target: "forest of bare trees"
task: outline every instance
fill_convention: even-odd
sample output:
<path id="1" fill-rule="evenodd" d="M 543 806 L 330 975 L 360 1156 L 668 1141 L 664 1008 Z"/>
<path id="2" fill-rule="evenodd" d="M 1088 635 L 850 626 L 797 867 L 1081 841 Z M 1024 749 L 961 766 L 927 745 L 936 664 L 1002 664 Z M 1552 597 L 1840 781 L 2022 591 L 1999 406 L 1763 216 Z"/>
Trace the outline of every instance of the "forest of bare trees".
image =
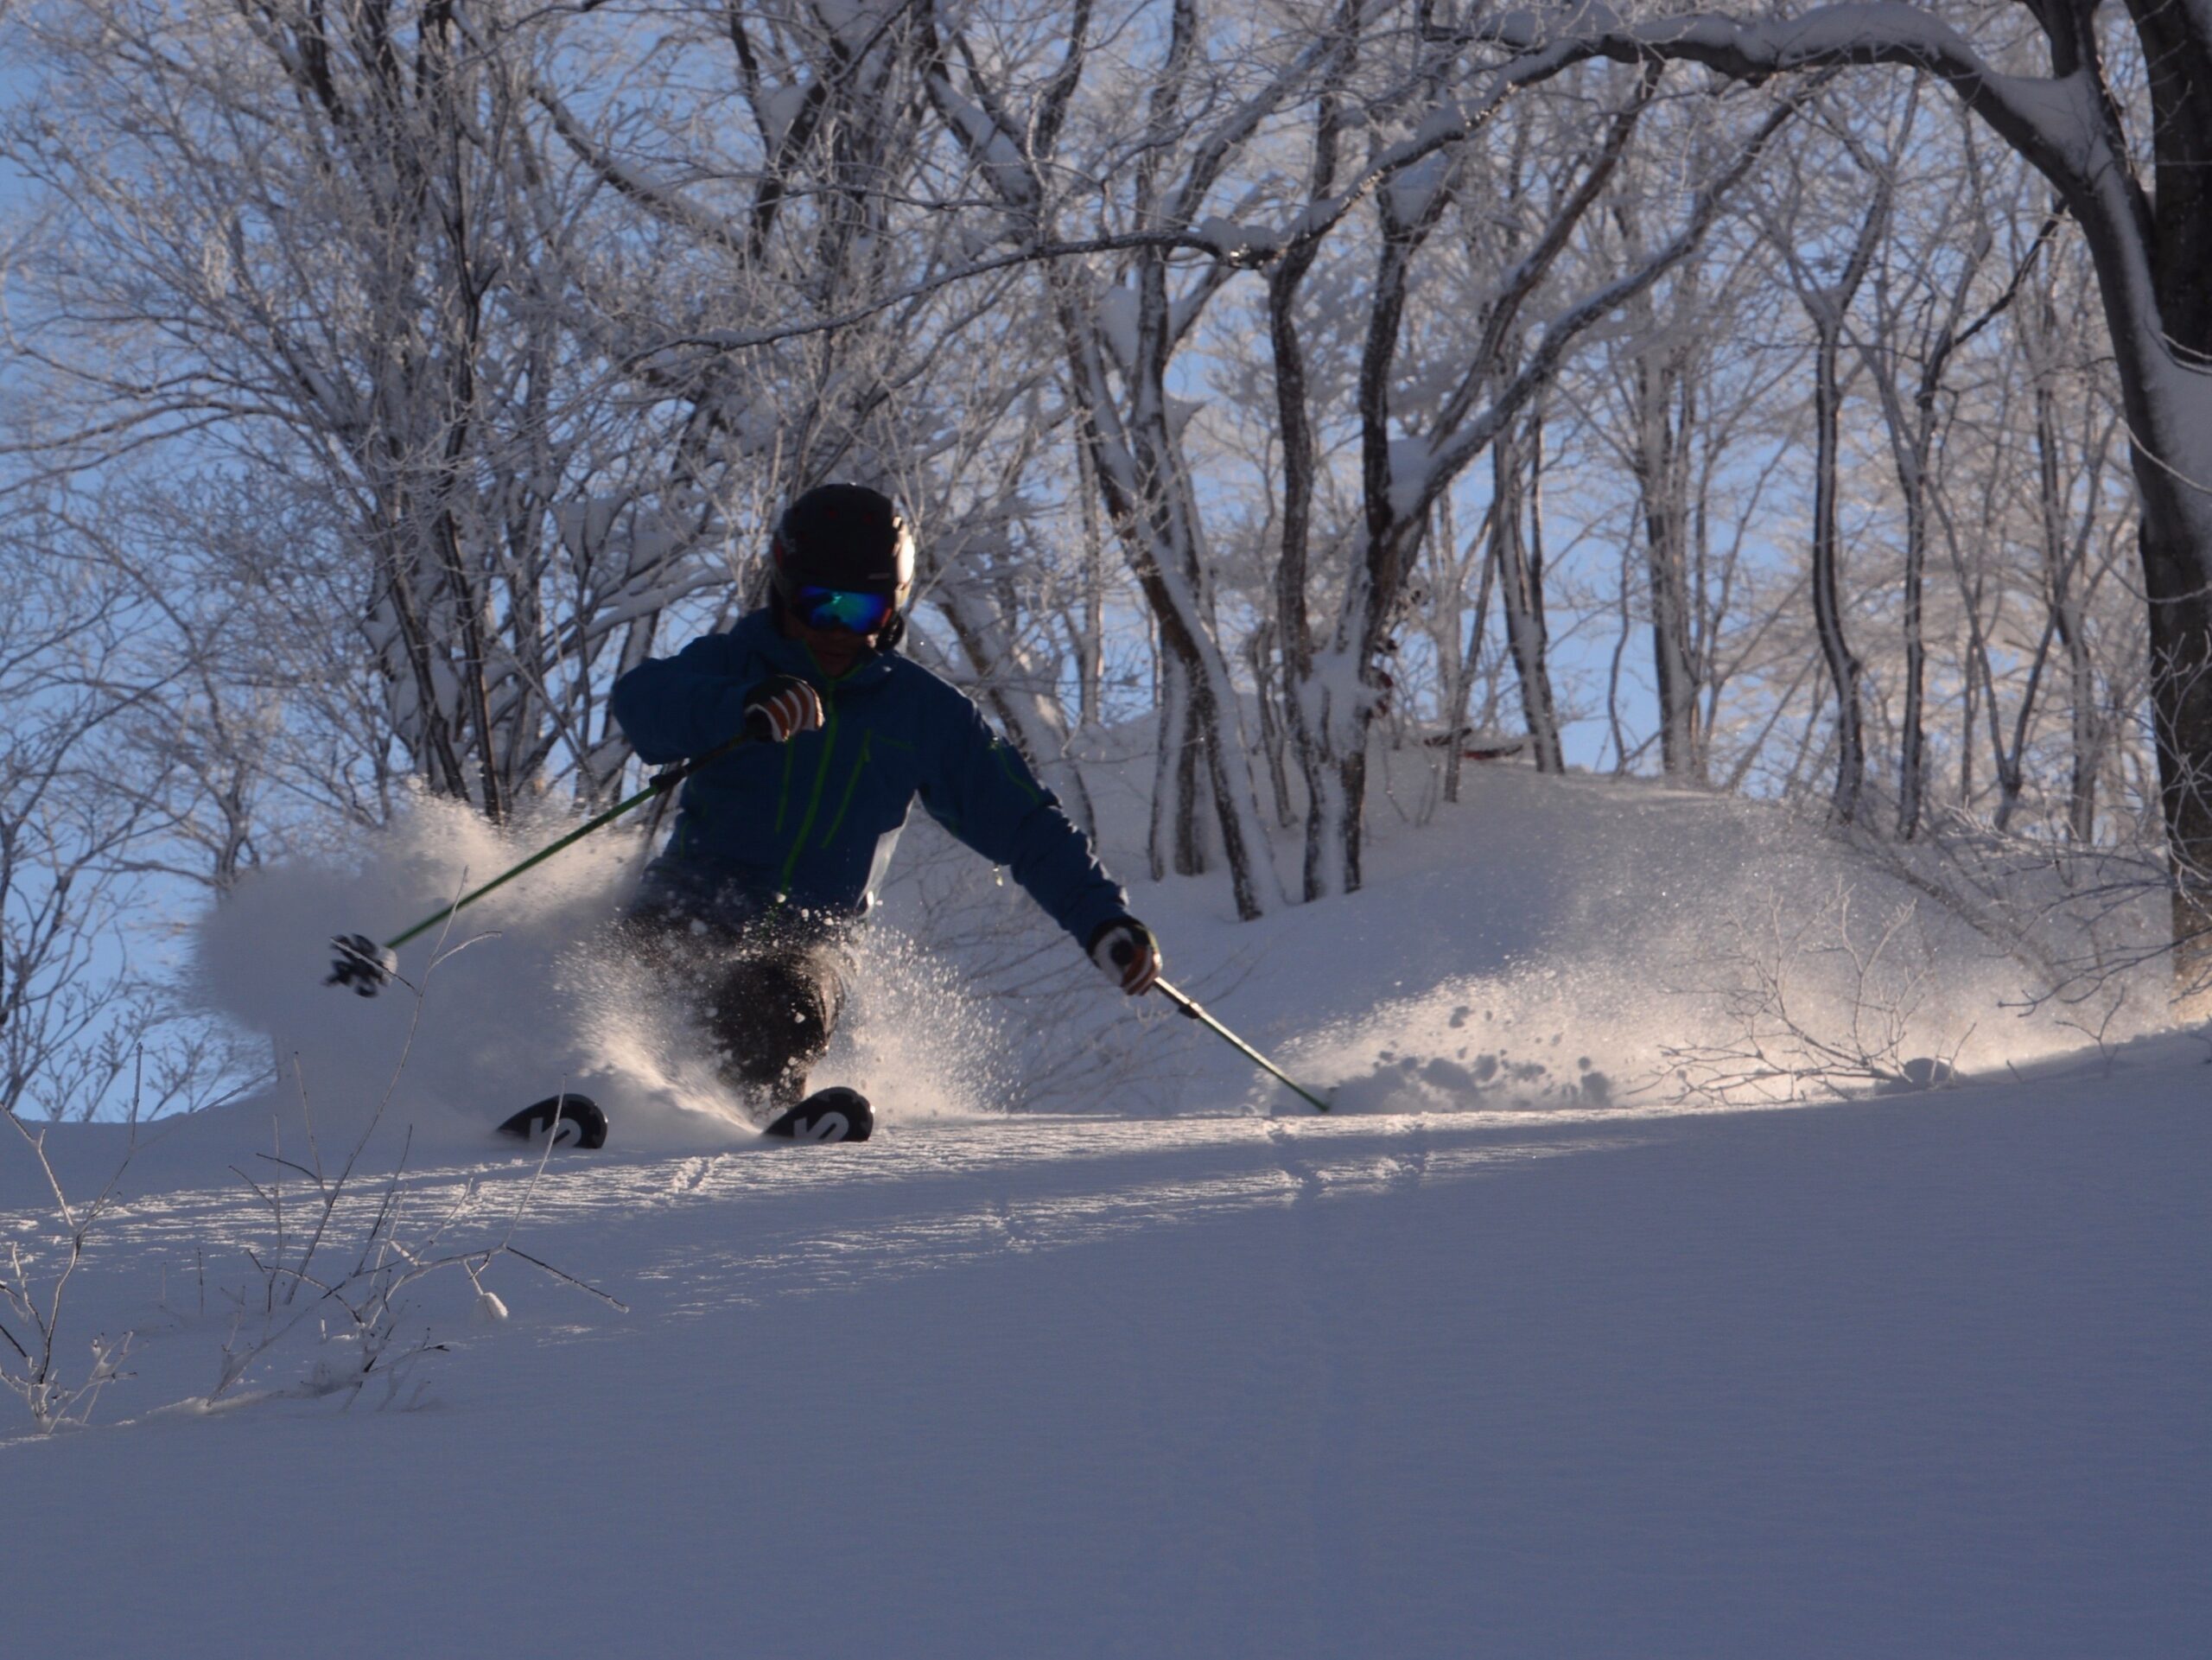
<path id="1" fill-rule="evenodd" d="M 614 676 L 757 599 L 766 519 L 804 484 L 853 477 L 897 493 L 918 525 L 923 564 L 912 648 L 971 688 L 1082 818 L 1090 811 L 1070 756 L 1140 743 L 1151 767 L 1151 873 L 1222 870 L 1243 916 L 1357 889 L 1376 814 L 1433 815 L 1500 753 L 1790 803 L 1910 870 L 2110 858 L 2164 898 L 2177 995 L 2202 996 L 2212 969 L 2212 28 L 2201 7 L 2046 0 L 1693 13 L 1662 7 L 1497 10 L 1444 0 L 772 0 L 760 6 L 534 7 L 502 0 L 22 0 L 0 10 L 0 563 L 1 1107 L 154 1091 L 122 1033 L 157 1029 L 162 918 L 342 824 L 380 825 L 423 789 L 503 818 L 543 797 L 599 807 L 639 776 L 604 704 Z M 160 1056 L 170 1099 L 200 1042 L 186 1025 Z"/>

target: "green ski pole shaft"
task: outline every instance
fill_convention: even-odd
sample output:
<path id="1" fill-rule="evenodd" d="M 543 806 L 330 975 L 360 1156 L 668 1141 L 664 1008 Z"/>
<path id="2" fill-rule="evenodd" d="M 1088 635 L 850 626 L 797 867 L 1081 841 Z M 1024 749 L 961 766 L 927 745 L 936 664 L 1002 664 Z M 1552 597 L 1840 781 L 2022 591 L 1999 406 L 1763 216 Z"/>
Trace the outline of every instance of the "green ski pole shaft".
<path id="1" fill-rule="evenodd" d="M 1266 1072 L 1324 1114 L 1331 1110 L 1329 1102 L 1302 1087 L 1262 1053 L 1237 1036 L 1193 1000 L 1163 978 L 1156 978 L 1153 984 L 1185 1015 L 1205 1025 Z"/>
<path id="2" fill-rule="evenodd" d="M 701 766 L 734 750 L 748 740 L 742 734 L 715 748 L 655 775 L 645 787 L 520 862 L 383 944 L 391 951 L 449 918 L 465 907 L 652 798 L 671 791 Z"/>

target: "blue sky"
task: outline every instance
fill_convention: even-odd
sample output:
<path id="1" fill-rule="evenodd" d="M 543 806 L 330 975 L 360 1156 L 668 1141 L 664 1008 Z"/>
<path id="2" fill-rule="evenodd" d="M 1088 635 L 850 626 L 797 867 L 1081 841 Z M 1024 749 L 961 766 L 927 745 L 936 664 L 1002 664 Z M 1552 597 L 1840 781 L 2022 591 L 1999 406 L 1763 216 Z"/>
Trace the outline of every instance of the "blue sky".
<path id="1" fill-rule="evenodd" d="M 5 54 L 0 54 L 0 110 L 12 111 L 20 100 L 28 95 L 30 77 L 21 66 L 10 60 Z M 4 156 L 0 156 L 0 211 L 13 207 L 22 194 L 23 183 L 22 175 Z"/>

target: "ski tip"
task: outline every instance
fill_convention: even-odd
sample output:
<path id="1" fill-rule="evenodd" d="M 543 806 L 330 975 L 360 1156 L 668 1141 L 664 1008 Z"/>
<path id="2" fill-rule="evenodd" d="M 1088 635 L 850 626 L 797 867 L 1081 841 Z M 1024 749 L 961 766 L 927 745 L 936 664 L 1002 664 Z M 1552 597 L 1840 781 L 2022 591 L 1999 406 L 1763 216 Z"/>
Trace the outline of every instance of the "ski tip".
<path id="1" fill-rule="evenodd" d="M 802 1142 L 827 1143 L 868 1141 L 873 1134 L 874 1120 L 872 1106 L 865 1097 L 851 1088 L 838 1086 L 818 1091 L 785 1112 L 763 1129 L 763 1136 Z"/>
<path id="2" fill-rule="evenodd" d="M 543 1099 L 512 1115 L 498 1127 L 498 1134 L 534 1143 L 550 1135 L 555 1147 L 592 1150 L 605 1146 L 609 1127 L 607 1113 L 588 1097 L 575 1092 L 566 1092 Z"/>

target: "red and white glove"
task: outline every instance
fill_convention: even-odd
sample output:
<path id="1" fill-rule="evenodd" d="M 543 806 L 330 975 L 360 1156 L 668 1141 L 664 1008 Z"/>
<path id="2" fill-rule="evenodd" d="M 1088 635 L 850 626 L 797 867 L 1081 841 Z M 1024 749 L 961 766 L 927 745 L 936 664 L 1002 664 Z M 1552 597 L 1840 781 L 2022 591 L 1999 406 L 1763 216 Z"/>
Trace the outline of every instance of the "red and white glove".
<path id="1" fill-rule="evenodd" d="M 747 695 L 742 709 L 745 731 L 758 741 L 783 743 L 802 732 L 819 729 L 824 723 L 824 709 L 820 696 L 811 684 L 795 675 L 778 675 L 758 684 Z"/>
<path id="2" fill-rule="evenodd" d="M 1164 966 L 1157 944 L 1145 925 L 1133 918 L 1124 916 L 1109 919 L 1093 935 L 1088 950 L 1094 962 L 1128 995 L 1137 995 L 1151 989 Z"/>

